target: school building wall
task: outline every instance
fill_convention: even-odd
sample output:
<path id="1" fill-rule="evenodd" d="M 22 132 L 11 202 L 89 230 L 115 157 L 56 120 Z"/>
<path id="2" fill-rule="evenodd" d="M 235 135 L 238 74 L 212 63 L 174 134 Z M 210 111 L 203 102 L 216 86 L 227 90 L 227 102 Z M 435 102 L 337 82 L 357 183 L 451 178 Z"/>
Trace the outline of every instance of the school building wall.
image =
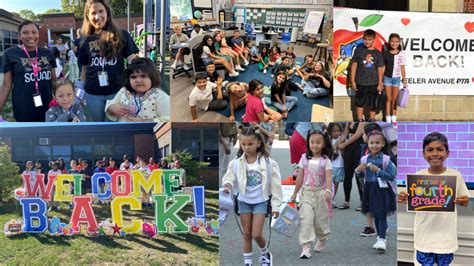
<path id="1" fill-rule="evenodd" d="M 450 121 L 469 121 L 474 120 L 474 96 L 435 96 L 413 95 L 409 97 L 409 102 L 406 108 L 398 108 L 398 112 L 397 117 L 398 121 L 435 121 L 439 120 Z M 354 111 L 355 106 L 354 99 L 348 96 L 334 96 L 334 121 L 349 121 L 354 120 L 355 116 Z M 381 120 L 385 117 L 381 111 L 377 116 L 377 120 Z"/>
<path id="2" fill-rule="evenodd" d="M 464 0 L 464 13 L 474 13 L 474 0 Z"/>
<path id="3" fill-rule="evenodd" d="M 474 182 L 474 123 L 461 122 L 455 123 L 432 123 L 404 122 L 399 124 L 398 129 L 398 179 L 406 180 L 406 175 L 415 173 L 417 171 L 428 167 L 428 163 L 424 160 L 422 152 L 422 142 L 425 136 L 429 133 L 435 131 L 445 134 L 448 139 L 450 153 L 445 166 L 459 170 L 466 182 Z"/>

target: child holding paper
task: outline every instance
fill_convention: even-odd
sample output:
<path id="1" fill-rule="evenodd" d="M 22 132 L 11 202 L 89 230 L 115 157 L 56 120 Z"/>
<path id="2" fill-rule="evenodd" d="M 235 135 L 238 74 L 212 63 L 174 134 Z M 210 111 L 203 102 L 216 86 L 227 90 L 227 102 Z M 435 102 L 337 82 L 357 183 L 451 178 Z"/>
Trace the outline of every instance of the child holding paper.
<path id="1" fill-rule="evenodd" d="M 415 250 L 414 259 L 416 265 L 434 265 L 435 262 L 439 265 L 448 265 L 453 261 L 454 253 L 458 248 L 457 233 L 457 212 L 455 208 L 454 212 L 445 212 L 441 213 L 427 212 L 416 212 L 414 224 L 414 246 Z M 469 192 L 463 179 L 459 171 L 445 167 L 444 163 L 450 154 L 448 140 L 445 135 L 438 132 L 433 132 L 424 137 L 423 143 L 423 157 L 429 163 L 429 168 L 418 171 L 416 175 L 451 176 L 456 176 L 456 196 L 454 203 L 467 208 L 469 200 Z M 406 202 L 408 197 L 408 192 L 401 192 L 398 197 L 398 202 Z"/>

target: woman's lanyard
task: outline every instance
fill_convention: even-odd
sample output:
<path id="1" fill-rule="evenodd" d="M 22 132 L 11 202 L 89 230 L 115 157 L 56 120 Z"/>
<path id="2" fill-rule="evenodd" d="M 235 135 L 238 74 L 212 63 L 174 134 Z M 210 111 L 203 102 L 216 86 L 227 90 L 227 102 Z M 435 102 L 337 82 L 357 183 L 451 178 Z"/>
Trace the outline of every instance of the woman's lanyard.
<path id="1" fill-rule="evenodd" d="M 38 49 L 36 46 L 36 57 L 34 63 L 33 61 L 30 57 L 28 52 L 24 45 L 20 45 L 20 46 L 27 56 L 31 65 L 33 69 L 33 73 L 35 82 L 35 88 L 36 94 L 37 94 L 41 93 L 39 91 L 38 76 L 39 70 L 40 72 L 38 61 Z"/>
<path id="2" fill-rule="evenodd" d="M 140 111 L 142 106 L 142 104 L 140 102 L 140 97 L 138 98 L 138 102 L 135 96 L 135 93 L 133 96 L 134 102 L 137 108 L 135 113 L 137 116 Z"/>

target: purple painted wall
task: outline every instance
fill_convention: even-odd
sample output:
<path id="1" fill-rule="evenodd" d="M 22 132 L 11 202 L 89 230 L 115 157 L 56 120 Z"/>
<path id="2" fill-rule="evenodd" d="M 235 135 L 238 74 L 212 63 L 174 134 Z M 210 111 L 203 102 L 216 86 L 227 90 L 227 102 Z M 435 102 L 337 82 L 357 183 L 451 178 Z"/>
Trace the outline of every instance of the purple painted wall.
<path id="1" fill-rule="evenodd" d="M 463 177 L 466 182 L 474 182 L 474 123 L 463 122 L 451 123 L 447 122 L 439 123 L 417 122 L 399 122 L 398 131 L 398 180 L 406 180 L 406 175 L 428 167 L 427 162 L 423 159 L 422 150 L 422 139 L 429 133 L 435 131 L 445 134 L 448 139 L 450 154 L 445 166 L 456 169 L 462 173 Z"/>

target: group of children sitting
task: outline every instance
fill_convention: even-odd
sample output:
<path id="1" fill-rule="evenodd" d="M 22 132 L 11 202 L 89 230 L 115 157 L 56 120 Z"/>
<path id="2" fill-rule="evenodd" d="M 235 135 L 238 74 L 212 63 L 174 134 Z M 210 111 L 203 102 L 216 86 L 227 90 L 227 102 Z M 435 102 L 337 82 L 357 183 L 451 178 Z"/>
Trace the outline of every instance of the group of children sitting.
<path id="1" fill-rule="evenodd" d="M 286 51 L 282 51 L 276 41 L 270 49 L 263 47 L 259 51 L 252 40 L 248 40 L 245 46 L 239 30 L 234 30 L 234 36 L 231 40 L 232 47 L 228 46 L 225 40 L 225 31 L 217 31 L 212 35 L 205 35 L 199 48 L 202 60 L 206 67 L 206 72 L 198 73 L 195 77 L 195 86 L 189 97 L 189 104 L 193 121 L 198 123 L 197 109 L 205 111 L 225 109 L 230 103 L 230 121 L 235 121 L 235 109 L 246 106 L 246 111 L 242 122 L 266 122 L 271 121 L 275 122 L 288 117 L 288 113 L 296 106 L 298 98 L 290 95 L 292 90 L 300 90 L 307 98 L 316 98 L 328 95 L 331 84 L 331 79 L 329 74 L 326 70 L 324 62 L 320 61 L 315 62 L 312 55 L 307 55 L 302 66 L 298 67 L 295 66 L 296 57 L 293 46 L 289 46 Z M 258 63 L 258 70 L 266 74 L 271 69 L 271 74 L 274 80 L 270 86 L 270 97 L 263 97 L 265 84 L 255 78 L 248 83 L 244 82 L 228 82 L 216 72 L 216 65 L 223 65 L 231 78 L 239 75 L 238 71 L 246 71 L 241 67 L 251 63 Z M 298 75 L 302 80 L 300 84 L 292 80 L 293 75 Z"/>

